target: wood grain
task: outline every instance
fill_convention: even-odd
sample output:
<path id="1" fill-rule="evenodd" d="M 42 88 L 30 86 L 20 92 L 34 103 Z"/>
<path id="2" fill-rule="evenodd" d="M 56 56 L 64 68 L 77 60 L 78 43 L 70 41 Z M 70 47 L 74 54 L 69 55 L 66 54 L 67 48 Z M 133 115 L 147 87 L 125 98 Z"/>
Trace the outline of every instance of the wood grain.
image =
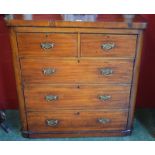
<path id="1" fill-rule="evenodd" d="M 97 60 L 99 59 L 93 60 L 82 60 L 78 61 L 72 60 L 66 61 L 68 60 L 61 60 L 61 64 L 59 60 L 53 59 L 52 60 L 48 59 L 44 60 L 43 58 L 41 59 L 22 59 L 21 61 L 22 73 L 23 79 L 25 83 L 52 83 L 77 84 L 86 83 L 84 84 L 93 83 L 99 84 L 104 83 L 131 83 L 132 76 L 133 60 Z M 103 68 L 109 68 L 113 70 L 113 74 L 106 76 L 101 74 L 99 70 Z M 42 71 L 45 68 L 53 68 L 55 69 L 55 73 L 54 73 L 50 76 L 45 76 Z"/>
<path id="2" fill-rule="evenodd" d="M 118 108 L 123 109 L 127 109 L 129 105 L 129 103 L 130 85 L 123 86 L 111 85 L 103 85 L 105 86 L 97 85 L 94 86 L 90 85 L 91 86 L 85 85 L 78 85 L 64 86 L 58 85 L 54 86 L 50 85 L 31 85 L 26 87 L 24 92 L 25 96 L 25 100 L 27 109 L 27 111 L 37 111 L 37 110 L 41 111 L 45 111 L 45 110 L 49 111 L 55 109 L 61 109 L 59 110 L 68 109 L 103 109 L 107 108 L 112 109 Z M 58 96 L 57 100 L 48 101 L 44 98 L 48 95 Z M 99 96 L 103 95 L 110 96 L 112 97 L 108 100 L 101 100 L 100 101 Z"/>
<path id="3" fill-rule="evenodd" d="M 130 25 L 124 22 L 88 22 L 36 21 L 10 20 L 7 23 L 11 28 L 10 36 L 12 45 L 14 65 L 19 101 L 19 106 L 22 123 L 22 129 L 25 134 L 30 137 L 63 137 L 108 136 L 118 136 L 130 134 L 133 122 L 136 97 L 141 53 L 142 41 L 142 29 L 146 27 L 146 23 L 134 23 Z M 104 51 L 100 45 L 104 43 L 115 43 L 116 46 L 109 51 Z M 54 47 L 45 51 L 41 48 L 41 43 L 54 43 Z M 47 120 L 54 119 L 58 120 L 58 125 L 54 126 L 48 126 Z M 47 75 L 43 74 L 43 70 L 48 68 L 54 69 L 52 75 Z M 55 95 L 57 100 L 51 101 L 44 100 L 47 95 Z M 111 69 L 112 73 L 108 75 L 101 74 L 101 69 Z M 101 101 L 98 97 L 102 95 L 105 96 L 111 96 L 109 100 Z M 106 120 L 106 123 L 101 124 L 101 117 L 103 122 Z"/>
<path id="4" fill-rule="evenodd" d="M 136 60 L 134 66 L 133 73 L 132 84 L 133 82 L 131 89 L 130 99 L 129 112 L 128 121 L 127 128 L 129 129 L 133 128 L 133 124 L 134 116 L 136 101 L 137 93 L 138 84 L 139 76 L 140 67 L 141 57 L 142 52 L 143 36 L 143 31 L 141 31 L 140 35 L 138 37 L 136 54 Z"/>
<path id="5" fill-rule="evenodd" d="M 81 56 L 88 57 L 121 57 L 134 58 L 135 56 L 135 51 L 137 35 L 121 35 L 103 34 L 81 34 Z M 105 50 L 101 48 L 102 43 L 103 44 L 108 44 L 106 43 L 111 43 L 115 44 L 115 47 L 109 50 Z"/>
<path id="6" fill-rule="evenodd" d="M 101 34 L 101 33 L 112 34 L 121 34 L 132 35 L 139 34 L 140 32 L 140 30 L 136 29 L 114 29 L 106 28 L 108 29 L 98 28 L 99 29 L 91 28 L 84 28 L 86 27 L 80 28 L 78 28 L 74 27 L 76 28 L 70 27 L 71 28 L 64 27 L 66 28 L 54 27 L 15 27 L 13 28 L 17 31 L 15 32 L 22 33 L 54 33 L 52 32 L 57 33 L 86 33 L 84 34 L 88 33 Z"/>
<path id="7" fill-rule="evenodd" d="M 18 41 L 19 53 L 20 56 L 36 56 L 45 57 L 43 56 L 49 57 L 58 56 L 56 57 L 69 56 L 77 56 L 77 34 L 70 34 L 52 33 L 18 33 L 17 37 Z M 41 43 L 54 43 L 54 47 L 49 49 L 42 49 L 41 47 Z"/>
<path id="8" fill-rule="evenodd" d="M 113 28 L 132 29 L 145 29 L 146 27 L 146 23 L 144 22 L 135 22 L 130 26 L 129 27 L 128 23 L 121 21 L 123 22 L 117 21 L 109 22 L 103 21 L 105 22 L 80 22 L 60 21 L 42 21 L 44 20 L 38 21 L 32 20 L 27 21 L 23 20 L 19 20 L 13 19 L 15 20 L 11 20 L 7 21 L 7 25 L 10 26 L 20 26 L 18 27 L 24 26 L 31 27 L 35 26 L 40 27 L 63 27 L 61 28 L 68 27 L 84 27 L 91 28 L 89 27 L 98 28 L 108 28 L 115 29 Z"/>
<path id="9" fill-rule="evenodd" d="M 26 113 L 24 96 L 23 91 L 22 79 L 21 75 L 21 71 L 19 59 L 18 50 L 16 37 L 16 33 L 13 28 L 11 29 L 10 30 L 10 38 L 12 50 L 13 63 L 15 75 L 16 83 L 16 87 L 18 95 L 19 107 L 20 117 L 22 126 L 22 130 L 27 130 L 27 118 Z"/>
<path id="10" fill-rule="evenodd" d="M 28 127 L 30 131 L 35 132 L 39 132 L 58 131 L 69 131 L 88 130 L 121 130 L 126 129 L 127 117 L 127 112 L 125 111 L 112 111 L 114 112 L 106 111 L 79 111 L 75 110 L 73 111 L 52 111 L 48 113 L 46 112 L 39 112 L 41 113 L 36 112 L 32 112 L 28 113 Z M 46 122 L 46 120 L 52 120 L 50 119 L 58 120 L 59 122 L 57 126 L 48 126 Z M 103 124 L 98 122 L 99 117 L 100 118 L 105 118 L 111 120 L 107 123 Z"/>
<path id="11" fill-rule="evenodd" d="M 114 137 L 123 136 L 127 136 L 131 135 L 131 132 L 129 131 L 126 132 L 126 129 L 125 131 L 123 130 L 119 130 L 113 131 L 115 130 L 109 131 L 111 130 L 104 131 L 100 130 L 102 131 L 89 131 L 85 132 L 81 131 L 66 133 L 58 132 L 60 133 L 50 132 L 42 132 L 36 133 L 38 132 L 31 132 L 30 130 L 30 134 L 28 134 L 26 135 L 30 138 L 39 138 L 37 137 L 42 138 L 66 138 L 67 136 L 67 138 L 71 137 L 69 138 L 85 137 L 104 137 L 102 136 L 107 137 Z"/>

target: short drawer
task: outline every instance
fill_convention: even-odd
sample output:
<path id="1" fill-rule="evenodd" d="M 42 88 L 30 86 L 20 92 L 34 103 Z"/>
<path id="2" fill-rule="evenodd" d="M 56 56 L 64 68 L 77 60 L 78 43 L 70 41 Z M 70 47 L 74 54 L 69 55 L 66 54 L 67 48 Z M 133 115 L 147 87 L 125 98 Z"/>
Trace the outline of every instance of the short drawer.
<path id="1" fill-rule="evenodd" d="M 128 117 L 127 111 L 111 111 L 113 112 L 107 111 L 76 111 L 78 110 L 71 111 L 67 110 L 69 111 L 52 111 L 48 113 L 46 112 L 33 112 L 27 113 L 28 123 L 28 129 L 33 132 L 51 132 L 58 131 L 62 132 L 75 131 L 100 130 L 104 131 L 109 130 L 124 130 L 126 129 L 127 119 L 127 115 Z"/>
<path id="2" fill-rule="evenodd" d="M 135 56 L 136 42 L 137 36 L 135 35 L 121 35 L 103 34 L 81 34 L 81 56 L 86 57 L 125 57 L 123 58 L 127 57 L 134 58 Z"/>
<path id="3" fill-rule="evenodd" d="M 22 56 L 41 56 L 41 57 L 45 56 L 50 57 L 48 56 L 66 57 L 72 57 L 77 56 L 77 35 L 75 34 L 48 33 L 18 33 L 17 36 L 18 45 L 19 51 L 19 55 Z"/>
<path id="4" fill-rule="evenodd" d="M 44 84 L 49 83 L 55 84 L 59 83 L 63 84 L 77 84 L 86 83 L 84 84 L 93 83 L 100 83 L 98 84 L 105 83 L 131 83 L 132 75 L 133 64 L 133 60 L 100 60 L 79 60 L 81 61 L 73 60 L 52 60 L 48 59 L 44 60 L 43 58 L 39 59 L 22 59 L 21 61 L 22 75 L 25 83 L 40 83 Z"/>
<path id="5" fill-rule="evenodd" d="M 112 109 L 116 108 L 123 109 L 127 109 L 129 105 L 130 86 L 105 85 L 101 86 L 89 86 L 83 85 L 75 86 L 77 85 L 71 86 L 62 86 L 36 85 L 31 85 L 26 87 L 24 91 L 25 99 L 27 110 L 33 111 L 38 110 L 40 111 L 58 109 L 79 109 L 83 108 L 92 109 L 98 108 L 99 109 Z"/>

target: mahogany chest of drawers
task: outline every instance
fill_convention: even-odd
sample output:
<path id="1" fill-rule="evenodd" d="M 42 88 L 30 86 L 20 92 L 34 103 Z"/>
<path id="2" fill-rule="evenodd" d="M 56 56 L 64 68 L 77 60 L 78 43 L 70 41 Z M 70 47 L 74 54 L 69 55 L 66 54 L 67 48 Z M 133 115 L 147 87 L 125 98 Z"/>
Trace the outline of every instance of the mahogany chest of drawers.
<path id="1" fill-rule="evenodd" d="M 91 136 L 115 136 L 126 135 L 131 133 L 134 114 L 135 101 L 136 97 L 138 78 L 138 74 L 140 63 L 141 52 L 143 33 L 145 27 L 145 23 L 133 23 L 132 25 L 122 22 L 109 23 L 107 22 L 90 22 L 38 21 L 33 21 L 11 20 L 8 24 L 10 31 L 15 73 L 19 100 L 19 105 L 22 124 L 22 132 L 25 137 L 68 137 Z"/>

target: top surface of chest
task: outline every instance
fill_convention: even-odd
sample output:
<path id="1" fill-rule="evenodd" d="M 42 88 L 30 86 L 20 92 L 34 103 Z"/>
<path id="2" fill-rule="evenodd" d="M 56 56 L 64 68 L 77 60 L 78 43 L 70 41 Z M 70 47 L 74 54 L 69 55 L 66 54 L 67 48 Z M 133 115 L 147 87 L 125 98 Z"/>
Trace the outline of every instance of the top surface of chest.
<path id="1" fill-rule="evenodd" d="M 7 25 L 10 26 L 16 26 L 25 27 L 23 26 L 30 27 L 34 27 L 32 26 L 39 27 L 61 27 L 66 28 L 64 27 L 77 28 L 116 28 L 120 29 L 121 28 L 126 29 L 130 28 L 131 29 L 142 29 L 146 28 L 146 21 L 142 16 L 138 15 L 134 16 L 134 18 L 131 17 L 131 15 L 127 16 L 121 15 L 98 15 L 95 21 L 94 22 L 82 21 L 65 21 L 60 15 L 55 18 L 52 16 L 48 18 L 50 20 L 44 20 L 44 16 L 40 17 L 39 16 L 39 21 L 37 15 L 33 15 L 33 20 L 22 20 L 16 16 L 15 19 L 7 21 Z M 129 19 L 130 17 L 130 21 Z"/>

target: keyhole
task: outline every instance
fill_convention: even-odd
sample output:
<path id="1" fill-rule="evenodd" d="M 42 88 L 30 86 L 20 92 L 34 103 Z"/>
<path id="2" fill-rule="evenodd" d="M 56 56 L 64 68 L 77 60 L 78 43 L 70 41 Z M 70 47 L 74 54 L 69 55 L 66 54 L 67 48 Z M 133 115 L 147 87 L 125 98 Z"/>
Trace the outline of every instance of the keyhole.
<path id="1" fill-rule="evenodd" d="M 76 112 L 75 115 L 80 115 L 80 112 Z"/>
<path id="2" fill-rule="evenodd" d="M 45 37 L 48 38 L 48 34 L 45 34 Z"/>
<path id="3" fill-rule="evenodd" d="M 80 86 L 78 84 L 77 88 L 80 89 Z"/>

